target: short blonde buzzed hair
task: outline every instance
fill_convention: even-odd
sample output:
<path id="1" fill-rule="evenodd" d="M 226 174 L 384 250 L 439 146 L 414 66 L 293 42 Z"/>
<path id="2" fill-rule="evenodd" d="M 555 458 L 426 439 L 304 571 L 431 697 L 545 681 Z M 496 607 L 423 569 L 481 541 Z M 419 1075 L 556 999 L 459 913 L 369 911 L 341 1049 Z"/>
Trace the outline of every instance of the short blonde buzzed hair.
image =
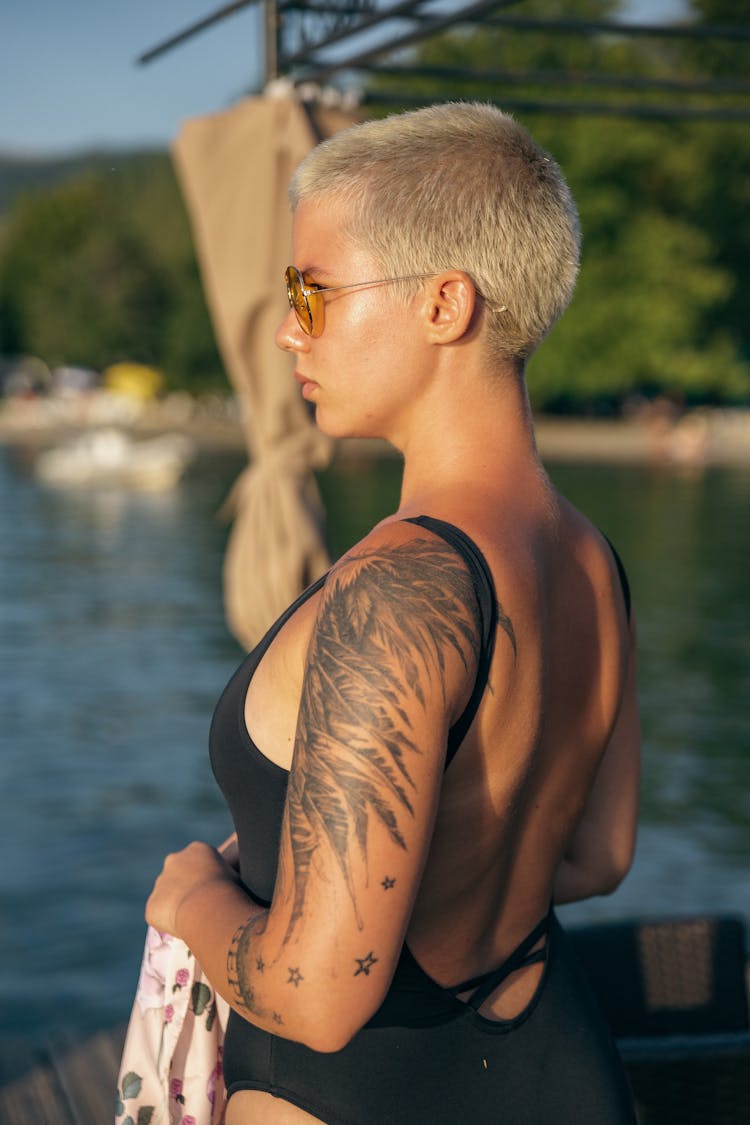
<path id="1" fill-rule="evenodd" d="M 334 194 L 349 210 L 347 235 L 378 258 L 386 276 L 431 275 L 451 268 L 468 272 L 484 301 L 487 345 L 493 358 L 523 361 L 531 354 L 569 303 L 576 281 L 580 250 L 580 230 L 575 202 L 556 162 L 515 119 L 489 104 L 456 101 L 370 121 L 339 132 L 315 148 L 298 167 L 289 190 L 293 210 L 301 201 Z"/>

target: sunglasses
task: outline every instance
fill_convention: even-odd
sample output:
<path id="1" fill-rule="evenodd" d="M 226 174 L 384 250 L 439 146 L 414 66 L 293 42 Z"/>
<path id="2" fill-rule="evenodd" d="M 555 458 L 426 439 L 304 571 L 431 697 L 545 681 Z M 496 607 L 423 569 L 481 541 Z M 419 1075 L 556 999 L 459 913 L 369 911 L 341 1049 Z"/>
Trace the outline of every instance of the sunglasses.
<path id="1" fill-rule="evenodd" d="M 288 266 L 285 272 L 286 287 L 290 308 L 294 311 L 297 321 L 306 335 L 319 338 L 324 328 L 324 302 L 321 295 L 328 292 L 387 284 L 409 280 L 425 279 L 436 275 L 413 275 L 362 282 L 332 287 L 322 287 L 309 280 L 294 266 Z"/>

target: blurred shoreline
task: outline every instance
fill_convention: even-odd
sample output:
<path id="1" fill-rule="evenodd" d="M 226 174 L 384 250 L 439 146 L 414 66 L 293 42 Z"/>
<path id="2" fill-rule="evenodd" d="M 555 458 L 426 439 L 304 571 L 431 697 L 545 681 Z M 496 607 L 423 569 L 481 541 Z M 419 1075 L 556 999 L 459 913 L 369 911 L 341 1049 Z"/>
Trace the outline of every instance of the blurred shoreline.
<path id="1" fill-rule="evenodd" d="M 750 465 L 750 409 L 698 409 L 682 412 L 662 403 L 646 405 L 623 419 L 601 419 L 572 416 L 537 415 L 535 424 L 541 458 L 557 461 L 700 467 Z M 247 449 L 241 402 L 232 396 L 195 399 L 182 392 L 146 402 L 101 392 L 69 399 L 49 397 L 10 398 L 0 402 L 0 444 L 22 447 L 33 454 L 104 427 L 117 427 L 137 441 L 172 432 L 187 436 L 200 453 L 244 453 Z M 395 455 L 385 442 L 355 439 L 339 443 L 337 457 Z"/>

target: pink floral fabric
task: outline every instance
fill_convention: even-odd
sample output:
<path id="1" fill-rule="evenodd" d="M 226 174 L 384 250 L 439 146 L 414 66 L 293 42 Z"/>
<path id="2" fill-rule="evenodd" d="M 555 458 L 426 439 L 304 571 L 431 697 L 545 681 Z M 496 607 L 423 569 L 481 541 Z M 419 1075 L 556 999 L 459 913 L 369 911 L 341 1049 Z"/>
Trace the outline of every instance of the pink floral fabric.
<path id="1" fill-rule="evenodd" d="M 226 1102 L 221 1063 L 224 1035 L 229 1009 L 227 1003 L 216 994 L 186 945 L 178 939 L 148 927 L 139 980 L 126 1038 L 118 1081 L 115 1116 L 116 1125 L 219 1125 L 223 1122 Z"/>

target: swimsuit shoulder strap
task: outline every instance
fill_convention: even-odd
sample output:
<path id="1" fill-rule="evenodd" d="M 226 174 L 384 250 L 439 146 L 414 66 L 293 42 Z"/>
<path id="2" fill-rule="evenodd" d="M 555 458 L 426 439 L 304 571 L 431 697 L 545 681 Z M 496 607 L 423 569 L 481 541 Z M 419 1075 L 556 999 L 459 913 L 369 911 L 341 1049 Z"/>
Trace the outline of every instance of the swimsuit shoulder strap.
<path id="1" fill-rule="evenodd" d="M 404 522 L 409 522 L 425 528 L 449 543 L 463 559 L 469 569 L 479 605 L 482 627 L 482 640 L 475 684 L 472 694 L 463 713 L 449 731 L 445 768 L 447 769 L 473 721 L 487 685 L 494 644 L 498 613 L 497 602 L 492 575 L 483 553 L 472 539 L 456 525 L 425 515 L 407 518 Z"/>
<path id="2" fill-rule="evenodd" d="M 328 573 L 326 572 L 304 589 L 273 624 L 269 628 L 250 654 L 253 669 L 255 668 L 275 637 L 300 606 L 316 593 L 325 583 Z"/>
<path id="3" fill-rule="evenodd" d="M 625 602 L 626 612 L 626 616 L 630 618 L 631 602 L 631 596 L 629 583 L 626 571 L 623 563 L 616 549 L 604 532 L 601 532 L 611 551 L 616 564 Z"/>

